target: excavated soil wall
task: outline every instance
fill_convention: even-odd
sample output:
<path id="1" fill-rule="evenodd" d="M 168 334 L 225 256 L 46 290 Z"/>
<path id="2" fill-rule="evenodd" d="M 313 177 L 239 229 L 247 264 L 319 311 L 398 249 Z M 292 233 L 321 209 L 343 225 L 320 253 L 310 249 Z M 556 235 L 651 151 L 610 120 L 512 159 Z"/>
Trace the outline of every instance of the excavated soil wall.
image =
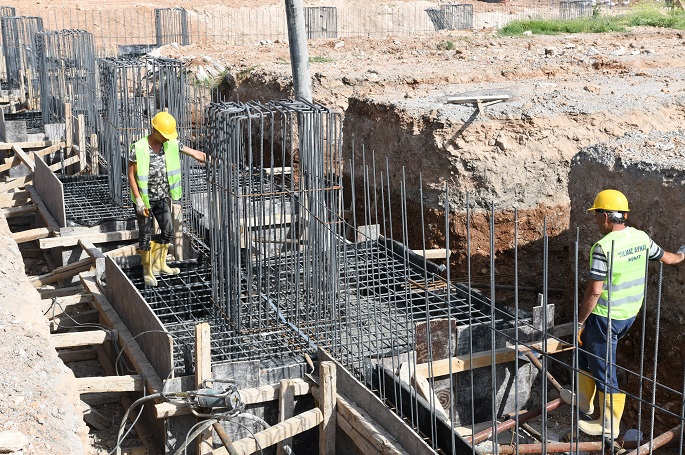
<path id="1" fill-rule="evenodd" d="M 51 345 L 47 319 L 41 312 L 40 295 L 29 282 L 24 270 L 24 263 L 16 243 L 11 237 L 11 233 L 4 216 L 0 215 L 0 280 L 0 406 L 1 414 L 0 441 L 11 439 L 15 444 L 0 448 L 1 453 L 19 451 L 16 453 L 41 455 L 86 454 L 90 452 L 88 442 L 88 430 L 83 420 L 73 373 L 58 357 L 55 348 Z"/>

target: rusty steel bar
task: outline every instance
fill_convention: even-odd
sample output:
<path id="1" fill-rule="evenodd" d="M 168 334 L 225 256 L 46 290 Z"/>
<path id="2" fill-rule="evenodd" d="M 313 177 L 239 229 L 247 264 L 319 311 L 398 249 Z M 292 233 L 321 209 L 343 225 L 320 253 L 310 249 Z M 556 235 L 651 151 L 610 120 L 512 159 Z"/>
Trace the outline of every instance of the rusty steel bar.
<path id="1" fill-rule="evenodd" d="M 471 439 L 471 444 L 476 444 L 484 441 L 492 435 L 492 427 L 475 434 Z M 518 419 L 519 423 L 526 422 L 542 414 L 542 406 L 541 408 L 521 414 Z M 511 419 L 498 425 L 495 431 L 499 434 L 500 433 L 515 426 L 516 424 L 516 419 Z M 545 407 L 547 411 L 551 411 L 566 403 L 560 398 L 558 398 L 547 403 Z"/>
<path id="2" fill-rule="evenodd" d="M 683 433 L 683 425 L 679 425 L 660 435 L 652 440 L 645 443 L 635 450 L 631 451 L 626 455 L 641 455 L 646 454 L 651 452 L 649 451 L 661 447 L 677 438 L 677 437 Z"/>

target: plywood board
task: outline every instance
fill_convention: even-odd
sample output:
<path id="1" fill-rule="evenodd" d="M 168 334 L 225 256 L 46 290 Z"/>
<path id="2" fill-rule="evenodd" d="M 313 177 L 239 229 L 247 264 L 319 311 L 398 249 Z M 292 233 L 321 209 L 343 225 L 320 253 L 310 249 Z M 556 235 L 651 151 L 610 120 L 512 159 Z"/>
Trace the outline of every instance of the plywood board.
<path id="1" fill-rule="evenodd" d="M 50 213 L 57 222 L 60 227 L 66 227 L 66 217 L 64 203 L 63 185 L 56 175 L 52 173 L 41 157 L 36 156 L 35 159 L 34 187 Z"/>
<path id="2" fill-rule="evenodd" d="M 160 378 L 172 377 L 173 367 L 172 339 L 165 333 L 160 332 L 167 332 L 162 323 L 149 307 L 141 295 L 119 267 L 111 258 L 107 256 L 105 269 L 107 284 L 105 293 L 112 306 L 133 335 Z M 142 332 L 150 332 L 141 336 Z"/>
<path id="3" fill-rule="evenodd" d="M 434 455 L 434 451 L 430 448 L 422 438 L 409 427 L 405 423 L 398 415 L 394 413 L 374 394 L 337 362 L 325 351 L 319 349 L 319 361 L 329 360 L 334 362 L 336 366 L 337 391 L 339 395 L 350 398 L 354 396 L 354 401 L 375 421 L 382 425 L 387 432 L 395 437 L 406 451 L 415 455 Z"/>

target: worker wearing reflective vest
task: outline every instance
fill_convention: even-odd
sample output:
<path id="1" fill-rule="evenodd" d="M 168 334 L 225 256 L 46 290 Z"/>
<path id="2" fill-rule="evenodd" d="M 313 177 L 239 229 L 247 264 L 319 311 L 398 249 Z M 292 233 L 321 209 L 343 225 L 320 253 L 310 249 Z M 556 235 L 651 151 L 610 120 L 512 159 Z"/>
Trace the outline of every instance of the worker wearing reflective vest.
<path id="1" fill-rule="evenodd" d="M 165 112 L 159 112 L 152 120 L 152 133 L 134 143 L 129 155 L 128 176 L 132 200 L 135 204 L 139 231 L 139 252 L 143 266 L 143 277 L 146 285 L 157 286 L 156 275 L 174 275 L 180 272 L 178 268 L 169 267 L 166 261 L 169 246 L 174 235 L 171 211 L 171 200 L 179 200 L 182 194 L 181 181 L 181 153 L 192 157 L 201 162 L 206 162 L 206 155 L 202 152 L 186 147 L 177 140 L 176 121 L 173 116 Z M 151 237 L 151 222 L 150 213 L 154 216 L 162 232 L 154 242 Z"/>
<path id="2" fill-rule="evenodd" d="M 646 266 L 648 260 L 659 260 L 666 264 L 677 264 L 685 259 L 685 245 L 681 246 L 677 253 L 664 252 L 646 233 L 625 224 L 629 210 L 627 198 L 619 191 L 610 189 L 599 192 L 589 210 L 593 212 L 598 227 L 604 237 L 594 244 L 591 250 L 589 279 L 579 311 L 578 320 L 580 325 L 578 336 L 580 352 L 578 382 L 579 391 L 578 402 L 579 410 L 588 415 L 594 412 L 594 395 L 598 390 L 599 406 L 599 418 L 595 420 L 581 420 L 578 425 L 585 434 L 615 438 L 619 435 L 620 423 L 625 405 L 625 394 L 619 392 L 616 374 L 616 344 L 629 330 L 641 308 L 645 296 Z M 611 342 L 607 359 L 607 345 L 610 337 Z"/>

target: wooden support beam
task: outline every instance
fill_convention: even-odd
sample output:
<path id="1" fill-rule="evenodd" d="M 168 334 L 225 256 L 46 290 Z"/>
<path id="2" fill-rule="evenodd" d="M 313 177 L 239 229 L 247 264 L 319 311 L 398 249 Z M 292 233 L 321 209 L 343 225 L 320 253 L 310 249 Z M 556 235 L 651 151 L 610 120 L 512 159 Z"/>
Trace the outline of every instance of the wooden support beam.
<path id="1" fill-rule="evenodd" d="M 81 361 L 93 360 L 97 359 L 97 352 L 92 349 L 82 349 L 75 351 L 71 350 L 58 352 L 58 357 L 65 363 Z"/>
<path id="2" fill-rule="evenodd" d="M 97 259 L 103 259 L 106 257 L 99 248 L 95 247 L 93 243 L 81 238 L 80 238 L 78 242 L 79 246 L 92 258 Z"/>
<path id="3" fill-rule="evenodd" d="M 336 368 L 334 362 L 325 361 L 319 363 L 319 386 L 320 390 L 319 399 L 319 407 L 323 416 L 319 431 L 319 455 L 335 455 L 336 410 L 337 391 Z"/>
<path id="4" fill-rule="evenodd" d="M 25 176 L 16 178 L 12 180 L 0 183 L 0 193 L 8 192 L 9 190 L 21 187 L 23 187 L 29 183 L 33 181 L 33 176 L 34 175 L 30 174 Z"/>
<path id="5" fill-rule="evenodd" d="M 86 139 L 85 120 L 85 116 L 82 114 L 78 114 L 77 119 L 77 137 L 79 149 L 79 156 L 80 166 L 79 171 L 82 172 L 86 169 Z"/>
<path id="6" fill-rule="evenodd" d="M 7 219 L 11 218 L 35 214 L 38 208 L 33 204 L 25 205 L 15 207 L 3 208 L 2 207 L 1 212 Z"/>
<path id="7" fill-rule="evenodd" d="M 33 151 L 34 155 L 42 157 L 56 152 L 62 148 L 64 144 L 58 143 L 45 148 L 39 150 L 34 152 Z"/>
<path id="8" fill-rule="evenodd" d="M 373 453 L 399 455 L 409 455 L 393 437 L 367 414 L 342 396 L 337 395 L 337 422 L 341 429 L 347 433 L 355 444 L 361 449 L 362 453 L 369 454 Z"/>
<path id="9" fill-rule="evenodd" d="M 248 405 L 253 404 L 258 404 L 276 400 L 279 398 L 281 384 L 261 386 L 256 388 L 244 389 L 239 390 L 240 397 L 242 402 Z M 155 405 L 155 418 L 167 418 L 182 415 L 190 414 L 190 408 L 184 405 L 179 405 L 172 403 L 160 403 Z M 312 386 L 311 383 L 304 380 L 295 378 L 290 380 L 293 387 L 293 392 L 294 396 L 300 396 L 310 394 Z"/>
<path id="10" fill-rule="evenodd" d="M 35 172 L 35 164 L 34 159 L 27 154 L 22 148 L 14 144 L 12 149 L 18 158 L 28 167 L 31 172 Z"/>
<path id="11" fill-rule="evenodd" d="M 9 157 L 4 160 L 4 164 L 0 165 L 0 172 L 4 172 L 20 164 L 22 162 L 21 161 L 18 157 L 13 155 Z"/>
<path id="12" fill-rule="evenodd" d="M 62 144 L 59 148 L 64 147 L 64 144 L 60 141 L 28 141 L 26 142 L 0 143 L 0 151 L 7 151 L 11 150 L 15 145 L 25 150 L 30 149 L 42 149 L 56 145 Z"/>
<path id="13" fill-rule="evenodd" d="M 453 357 L 450 359 L 443 359 L 434 361 L 430 364 L 426 363 L 416 365 L 416 372 L 424 377 L 436 377 L 449 375 L 450 371 L 450 363 L 452 373 L 456 373 L 466 371 L 491 365 L 492 355 L 492 351 L 480 351 L 471 355 L 467 354 Z M 495 364 L 513 361 L 517 355 L 515 348 L 513 347 L 506 347 L 495 350 Z M 563 342 L 554 338 L 547 338 L 547 354 L 553 354 L 565 351 L 573 348 L 573 346 Z M 519 346 L 519 352 L 524 353 L 530 350 L 534 350 L 542 352 L 542 342 L 537 342 L 529 345 L 530 347 L 523 345 Z M 469 363 L 471 358 L 474 363 Z"/>
<path id="14" fill-rule="evenodd" d="M 12 233 L 12 237 L 18 244 L 27 242 L 46 238 L 50 235 L 51 231 L 47 228 L 36 228 L 18 232 Z"/>
<path id="15" fill-rule="evenodd" d="M 161 380 L 129 330 L 106 298 L 99 289 L 93 276 L 89 276 L 81 275 L 81 280 L 86 290 L 93 295 L 93 303 L 100 312 L 103 323 L 108 326 L 118 331 L 120 344 L 124 352 L 133 365 L 137 372 L 144 376 L 147 383 L 148 393 L 155 393 L 162 390 L 163 385 Z"/>
<path id="16" fill-rule="evenodd" d="M 429 249 L 425 250 L 425 255 L 424 254 L 424 249 L 411 250 L 415 253 L 428 259 L 449 259 L 450 250 L 442 248 L 437 248 L 435 249 Z"/>
<path id="17" fill-rule="evenodd" d="M 195 386 L 197 390 L 203 387 L 205 379 L 211 378 L 211 350 L 210 327 L 208 323 L 200 323 L 195 326 Z M 200 455 L 207 455 L 212 453 L 212 429 L 206 430 L 197 437 L 197 453 Z"/>
<path id="18" fill-rule="evenodd" d="M 80 394 L 87 393 L 114 392 L 136 392 L 143 391 L 145 380 L 141 375 L 129 375 L 127 376 L 115 376 L 93 377 L 75 378 L 77 389 Z"/>
<path id="19" fill-rule="evenodd" d="M 91 175 L 98 175 L 99 171 L 99 161 L 98 138 L 97 134 L 92 134 L 90 140 L 91 143 L 90 170 Z"/>
<path id="20" fill-rule="evenodd" d="M 80 402 L 83 414 L 83 418 L 86 423 L 94 428 L 98 430 L 104 430 L 111 426 L 110 420 L 106 417 L 94 409 L 88 404 L 83 401 Z"/>
<path id="21" fill-rule="evenodd" d="M 37 289 L 43 299 L 61 298 L 69 296 L 73 296 L 82 293 L 84 290 L 83 286 L 77 285 L 63 288 L 49 289 Z M 81 300 L 81 295 L 77 297 Z M 76 303 L 74 302 L 68 301 L 71 303 Z"/>
<path id="22" fill-rule="evenodd" d="M 65 144 L 66 148 L 71 148 L 73 141 L 73 121 L 71 103 L 64 103 L 65 123 Z"/>
<path id="23" fill-rule="evenodd" d="M 289 438 L 315 427 L 323 421 L 323 415 L 318 407 L 300 414 L 285 421 L 277 424 L 267 429 L 254 434 L 254 438 L 251 436 L 237 441 L 233 444 L 237 452 L 242 455 L 248 455 L 258 451 L 260 446 L 263 449 L 287 438 Z M 224 447 L 214 450 L 214 455 L 228 455 L 228 450 Z"/>
<path id="24" fill-rule="evenodd" d="M 79 273 L 89 270 L 95 263 L 95 259 L 92 257 L 88 257 L 72 263 L 55 269 L 49 273 L 31 278 L 30 281 L 34 287 L 38 288 L 44 285 L 56 282 L 68 278 L 72 277 Z M 125 246 L 105 253 L 105 256 L 113 257 L 131 254 L 132 248 L 135 252 L 135 246 Z"/>
<path id="25" fill-rule="evenodd" d="M 54 233 L 59 233 L 60 229 L 59 225 L 46 206 L 42 200 L 36 189 L 32 185 L 28 185 L 26 189 L 31 198 L 31 199 L 36 206 L 41 217 L 44 223 L 49 230 Z"/>
<path id="26" fill-rule="evenodd" d="M 49 169 L 53 172 L 54 172 L 63 168 L 66 168 L 71 165 L 78 162 L 80 158 L 78 155 L 73 155 L 67 158 L 66 158 L 62 161 L 53 164 L 48 166 L 48 170 Z"/>
<path id="27" fill-rule="evenodd" d="M 95 244 L 113 242 L 118 242 L 138 239 L 138 229 L 133 230 L 127 230 L 108 232 L 84 234 L 69 236 L 63 236 L 45 239 L 40 242 L 40 248 L 47 249 L 58 247 L 63 247 L 76 246 L 81 240 Z"/>
<path id="28" fill-rule="evenodd" d="M 91 330 L 93 331 L 75 332 L 60 334 L 52 334 L 50 339 L 52 345 L 55 349 L 88 346 L 103 343 L 110 338 L 110 333 L 100 330 Z M 112 336 L 116 338 L 116 331 Z"/>
<path id="29" fill-rule="evenodd" d="M 290 380 L 280 380 L 279 401 L 279 422 L 283 422 L 294 416 L 294 386 Z M 292 448 L 292 438 L 287 438 L 278 443 L 276 451 L 277 455 L 286 455 L 283 446 L 286 445 Z"/>
<path id="30" fill-rule="evenodd" d="M 25 204 L 29 198 L 29 193 L 26 191 L 16 191 L 14 192 L 9 192 L 4 194 L 0 194 L 0 207 L 3 208 L 14 207 Z"/>

